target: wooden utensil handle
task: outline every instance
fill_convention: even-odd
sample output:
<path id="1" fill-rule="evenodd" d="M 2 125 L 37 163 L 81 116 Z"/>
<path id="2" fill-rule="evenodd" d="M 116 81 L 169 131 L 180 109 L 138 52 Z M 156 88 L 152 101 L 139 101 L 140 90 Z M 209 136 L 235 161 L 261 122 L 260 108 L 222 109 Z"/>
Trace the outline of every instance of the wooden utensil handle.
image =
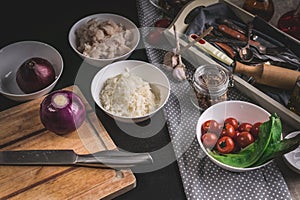
<path id="1" fill-rule="evenodd" d="M 247 36 L 227 26 L 227 25 L 222 24 L 218 26 L 219 30 L 228 35 L 238 40 L 243 41 L 248 41 L 248 40 Z M 266 52 L 266 47 L 261 44 L 260 42 L 252 40 L 249 40 L 249 45 L 250 45 L 254 47 L 261 53 L 265 54 Z"/>
<path id="2" fill-rule="evenodd" d="M 214 43 L 217 45 L 225 51 L 230 58 L 234 59 L 235 55 L 235 51 L 228 45 L 224 43 L 216 42 Z"/>
<path id="3" fill-rule="evenodd" d="M 246 41 L 247 39 L 247 37 L 241 33 L 228 27 L 227 25 L 221 24 L 222 25 L 218 25 L 218 29 L 224 33 L 225 33 L 230 36 L 237 39 L 242 41 Z"/>
<path id="4" fill-rule="evenodd" d="M 253 66 L 246 65 L 239 62 L 236 62 L 236 64 L 234 68 L 234 73 L 240 73 L 249 76 L 253 76 L 256 82 L 265 85 L 288 90 L 292 90 L 297 80 L 298 76 L 300 76 L 300 72 L 298 71 L 288 69 L 281 67 L 276 66 L 267 64 L 266 63 Z"/>
<path id="5" fill-rule="evenodd" d="M 219 24 L 223 24 L 228 26 L 228 27 L 237 31 L 243 34 L 246 34 L 245 30 L 239 26 L 235 24 L 230 20 L 226 18 L 221 18 L 217 19 Z"/>

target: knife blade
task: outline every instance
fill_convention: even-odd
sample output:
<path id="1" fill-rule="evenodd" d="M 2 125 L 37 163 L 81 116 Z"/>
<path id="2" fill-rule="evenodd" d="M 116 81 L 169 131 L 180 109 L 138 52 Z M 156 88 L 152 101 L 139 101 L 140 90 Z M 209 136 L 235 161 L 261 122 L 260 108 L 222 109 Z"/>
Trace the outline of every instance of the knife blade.
<path id="1" fill-rule="evenodd" d="M 153 163 L 153 159 L 149 153 L 134 153 L 122 151 L 114 150 L 110 150 L 102 151 L 91 154 L 78 154 L 71 150 L 19 150 L 17 151 L 0 151 L 0 165 L 27 166 L 36 166 L 40 165 L 51 166 L 85 166 L 90 167 L 111 168 L 115 168 L 119 169 L 126 168 L 130 168 L 139 165 L 144 165 Z"/>

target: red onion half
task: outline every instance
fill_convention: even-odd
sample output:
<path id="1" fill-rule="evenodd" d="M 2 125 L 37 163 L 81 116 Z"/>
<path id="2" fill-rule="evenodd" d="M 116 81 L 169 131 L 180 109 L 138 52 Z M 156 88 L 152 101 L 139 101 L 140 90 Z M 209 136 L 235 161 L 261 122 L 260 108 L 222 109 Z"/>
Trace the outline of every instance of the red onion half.
<path id="1" fill-rule="evenodd" d="M 86 117 L 86 111 L 85 106 L 79 96 L 74 93 L 70 91 L 64 90 L 59 90 L 51 93 L 45 97 L 40 105 L 40 119 L 45 128 L 57 134 L 61 135 L 69 133 L 74 131 L 82 125 Z"/>
<path id="2" fill-rule="evenodd" d="M 16 75 L 16 79 L 17 83 L 21 90 L 25 93 L 30 93 L 38 91 L 50 85 L 55 79 L 55 72 L 53 67 L 51 63 L 47 60 L 43 58 L 35 57 L 28 59 L 18 68 Z"/>

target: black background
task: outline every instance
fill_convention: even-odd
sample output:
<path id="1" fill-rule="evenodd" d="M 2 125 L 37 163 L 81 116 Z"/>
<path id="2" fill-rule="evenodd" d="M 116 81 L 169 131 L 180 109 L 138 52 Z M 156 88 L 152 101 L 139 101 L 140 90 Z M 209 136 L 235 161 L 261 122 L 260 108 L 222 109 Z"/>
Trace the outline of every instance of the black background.
<path id="1" fill-rule="evenodd" d="M 29 0 L 23 1 L 11 0 L 0 6 L 0 20 L 1 24 L 0 39 L 0 49 L 12 43 L 25 40 L 32 40 L 44 42 L 56 48 L 62 55 L 64 62 L 64 69 L 63 74 L 54 89 L 60 89 L 74 84 L 76 79 L 77 73 L 80 67 L 86 67 L 85 81 L 79 81 L 78 85 L 90 103 L 95 106 L 90 93 L 90 83 L 93 76 L 99 69 L 93 67 L 83 63 L 81 58 L 72 50 L 68 42 L 68 33 L 72 25 L 80 19 L 88 15 L 99 13 L 113 13 L 121 15 L 129 19 L 139 26 L 136 4 L 136 0 L 112 0 L 106 1 L 102 0 L 76 1 L 66 1 L 63 3 L 56 1 L 37 1 Z M 116 198 L 117 199 L 184 199 L 186 198 L 184 193 L 181 180 L 176 161 L 171 164 L 161 169 L 152 172 L 144 173 L 135 173 L 137 184 L 136 188 Z M 97 114 L 106 129 L 117 146 L 130 151 L 139 152 L 143 152 L 156 150 L 170 142 L 168 131 L 164 123 L 158 134 L 146 139 L 138 139 L 126 135 L 122 132 L 111 118 L 97 108 Z M 22 103 L 10 100 L 0 95 L 0 111 L 4 110 Z M 129 59 L 134 59 L 147 61 L 146 52 L 142 49 L 134 52 Z M 153 116 L 164 119 L 162 111 Z M 171 150 L 167 156 L 172 158 L 175 154 Z"/>

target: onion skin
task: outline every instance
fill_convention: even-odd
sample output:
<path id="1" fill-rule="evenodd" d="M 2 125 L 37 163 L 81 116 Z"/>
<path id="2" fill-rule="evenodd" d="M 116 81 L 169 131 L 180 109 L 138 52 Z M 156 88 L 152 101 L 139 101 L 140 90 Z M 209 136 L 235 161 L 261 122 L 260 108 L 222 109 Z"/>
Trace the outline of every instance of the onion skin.
<path id="1" fill-rule="evenodd" d="M 35 57 L 27 59 L 24 63 L 23 61 L 22 65 L 18 68 L 16 75 L 16 79 L 17 83 L 21 90 L 25 93 L 32 93 L 40 90 L 43 89 L 53 83 L 55 79 L 55 72 L 53 67 L 51 63 L 47 60 L 43 58 Z"/>
<path id="2" fill-rule="evenodd" d="M 70 91 L 64 90 L 59 90 L 51 93 L 46 96 L 43 100 L 40 105 L 40 120 L 47 130 L 51 131 L 59 135 L 63 135 L 74 131 L 82 125 L 85 120 L 86 116 L 86 110 L 85 106 L 79 96 L 74 93 Z"/>

